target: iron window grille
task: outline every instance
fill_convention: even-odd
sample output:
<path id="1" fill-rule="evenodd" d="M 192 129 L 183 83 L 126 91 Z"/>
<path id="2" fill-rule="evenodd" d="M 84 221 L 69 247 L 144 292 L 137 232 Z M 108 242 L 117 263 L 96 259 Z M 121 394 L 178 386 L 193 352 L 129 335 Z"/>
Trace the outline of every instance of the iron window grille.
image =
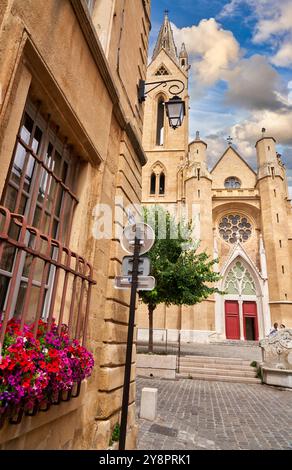
<path id="1" fill-rule="evenodd" d="M 41 318 L 48 321 L 48 327 L 55 317 L 60 330 L 62 322 L 68 322 L 70 336 L 85 341 L 89 307 L 91 287 L 94 282 L 92 276 L 92 268 L 86 260 L 68 248 L 74 209 L 78 201 L 74 188 L 80 164 L 73 154 L 73 149 L 67 145 L 66 139 L 62 142 L 59 138 L 58 128 L 54 127 L 49 116 L 45 120 L 40 112 L 40 103 L 36 107 L 29 102 L 25 109 L 17 138 L 9 172 L 1 200 L 0 213 L 0 317 L 2 324 L 0 332 L 0 340 L 2 345 L 8 320 L 13 317 L 20 319 L 21 325 L 34 322 Z"/>

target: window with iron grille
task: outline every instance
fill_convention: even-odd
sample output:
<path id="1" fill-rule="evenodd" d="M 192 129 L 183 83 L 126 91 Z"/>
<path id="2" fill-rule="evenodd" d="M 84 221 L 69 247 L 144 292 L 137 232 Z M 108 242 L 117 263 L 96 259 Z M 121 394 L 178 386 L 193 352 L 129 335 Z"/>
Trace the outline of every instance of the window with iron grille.
<path id="1" fill-rule="evenodd" d="M 1 247 L 0 266 L 0 314 L 4 313 L 9 303 L 9 317 L 20 318 L 25 310 L 25 322 L 34 321 L 37 309 L 45 320 L 49 315 L 53 297 L 58 295 L 57 282 L 58 266 L 66 264 L 64 249 L 68 246 L 74 209 L 78 201 L 74 190 L 79 169 L 78 159 L 73 155 L 73 149 L 67 145 L 66 139 L 61 140 L 58 129 L 52 122 L 50 116 L 44 117 L 40 111 L 40 105 L 35 106 L 29 102 L 25 109 L 17 138 L 9 172 L 1 200 L 1 205 L 13 214 L 8 233 L 11 241 L 0 240 Z M 78 278 L 79 266 L 81 258 L 77 256 L 76 273 Z M 4 219 L 0 219 L 0 235 L 3 228 Z M 70 259 L 68 267 L 73 272 Z M 65 273 L 59 279 L 64 280 Z M 26 248 L 20 250 L 21 245 Z"/>

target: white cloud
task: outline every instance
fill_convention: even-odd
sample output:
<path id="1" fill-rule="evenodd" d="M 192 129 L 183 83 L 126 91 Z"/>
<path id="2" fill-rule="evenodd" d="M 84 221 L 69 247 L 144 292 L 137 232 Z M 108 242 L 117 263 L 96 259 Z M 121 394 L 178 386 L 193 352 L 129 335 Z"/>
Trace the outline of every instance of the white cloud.
<path id="1" fill-rule="evenodd" d="M 292 66 L 292 42 L 288 41 L 283 44 L 280 47 L 276 54 L 271 58 L 271 62 L 277 66 L 283 67 L 287 67 Z"/>
<path id="2" fill-rule="evenodd" d="M 292 37 L 292 4 L 291 0 L 233 0 L 225 6 L 217 18 L 223 18 L 241 13 L 247 15 L 246 11 L 241 8 L 247 5 L 250 10 L 248 15 L 256 20 L 256 24 L 253 33 L 253 42 L 257 44 L 268 43 L 277 52 L 271 57 L 271 61 L 274 65 L 287 67 L 292 65 L 292 51 L 291 47 Z"/>
<path id="3" fill-rule="evenodd" d="M 240 47 L 233 35 L 232 32 L 222 29 L 214 18 L 202 20 L 199 24 L 179 29 L 174 25 L 172 25 L 176 44 L 178 45 L 184 42 L 190 57 L 190 61 L 199 81 L 203 84 L 212 84 L 222 77 L 222 73 L 230 68 L 239 58 Z"/>
<path id="4" fill-rule="evenodd" d="M 267 131 L 266 135 L 272 136 L 282 145 L 292 145 L 292 135 L 291 131 L 292 127 L 292 112 L 256 111 L 247 119 L 232 127 L 232 134 L 236 142 L 242 142 L 242 145 L 247 145 L 247 143 L 254 146 L 255 142 L 261 137 L 261 129 L 265 128 Z"/>
<path id="5" fill-rule="evenodd" d="M 226 81 L 228 82 L 228 89 L 226 93 L 226 100 L 227 104 L 237 105 L 249 109 L 277 109 L 281 108 L 287 104 L 287 100 L 282 95 L 284 92 L 284 87 L 277 71 L 269 64 L 268 60 L 265 56 L 255 55 L 247 59 L 243 59 L 230 71 L 225 74 Z"/>
<path id="6" fill-rule="evenodd" d="M 254 36 L 254 42 L 259 43 L 271 39 L 272 37 L 292 32 L 292 5 L 291 0 L 282 0 L 278 1 L 270 0 L 266 0 L 263 2 L 256 2 L 255 6 L 258 20 Z"/>

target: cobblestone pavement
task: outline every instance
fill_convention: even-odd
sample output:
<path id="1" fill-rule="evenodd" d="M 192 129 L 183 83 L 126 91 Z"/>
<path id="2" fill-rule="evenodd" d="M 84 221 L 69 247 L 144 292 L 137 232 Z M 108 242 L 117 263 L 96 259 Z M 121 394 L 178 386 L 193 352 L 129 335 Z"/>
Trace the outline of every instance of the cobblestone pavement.
<path id="1" fill-rule="evenodd" d="M 229 383 L 187 379 L 174 381 L 170 380 L 142 378 L 137 378 L 137 411 L 140 407 L 141 391 L 143 387 L 152 387 L 158 389 L 158 415 L 155 422 L 139 419 L 138 449 L 149 450 L 197 450 L 244 449 L 248 450 L 265 449 L 292 449 L 292 391 L 283 390 L 263 385 Z"/>

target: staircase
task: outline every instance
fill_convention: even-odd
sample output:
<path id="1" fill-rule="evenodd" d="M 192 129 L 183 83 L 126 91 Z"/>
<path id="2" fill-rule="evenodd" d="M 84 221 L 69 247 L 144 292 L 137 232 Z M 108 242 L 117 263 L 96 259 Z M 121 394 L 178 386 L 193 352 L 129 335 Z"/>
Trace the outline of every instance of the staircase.
<path id="1" fill-rule="evenodd" d="M 261 380 L 257 376 L 257 371 L 255 367 L 250 366 L 251 361 L 238 358 L 210 357 L 202 356 L 181 356 L 180 361 L 179 373 L 177 373 L 177 378 L 187 378 L 218 381 L 255 384 L 260 384 Z"/>

